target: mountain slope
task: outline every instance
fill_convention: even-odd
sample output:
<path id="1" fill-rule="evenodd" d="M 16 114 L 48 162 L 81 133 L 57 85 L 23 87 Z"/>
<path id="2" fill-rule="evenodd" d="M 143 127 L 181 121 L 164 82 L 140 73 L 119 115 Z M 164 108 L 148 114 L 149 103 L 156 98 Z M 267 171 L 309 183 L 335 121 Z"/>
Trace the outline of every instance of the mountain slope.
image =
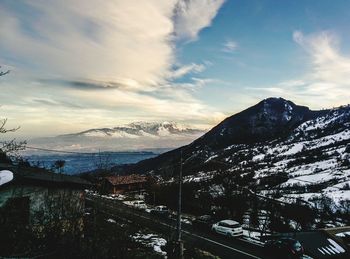
<path id="1" fill-rule="evenodd" d="M 281 98 L 268 98 L 245 110 L 226 119 L 207 133 L 204 137 L 195 142 L 198 144 L 208 145 L 214 148 L 221 148 L 227 146 L 227 144 L 246 144 L 265 141 L 271 139 L 283 136 L 287 134 L 298 125 L 305 121 L 313 118 L 322 112 L 316 111 L 312 111 L 306 107 L 296 105 L 290 101 L 285 100 Z"/>
<path id="2" fill-rule="evenodd" d="M 158 173 L 162 173 L 162 167 L 168 167 L 172 164 L 180 160 L 180 150 L 182 150 L 184 157 L 190 157 L 194 153 L 208 153 L 220 150 L 235 144 L 251 144 L 274 139 L 288 135 L 291 131 L 302 123 L 310 119 L 315 118 L 319 115 L 326 113 L 328 111 L 312 111 L 306 107 L 296 105 L 290 101 L 285 100 L 281 98 L 268 98 L 249 108 L 241 112 L 227 118 L 204 135 L 188 145 L 175 150 L 170 151 L 150 160 L 141 161 L 131 170 L 146 171 L 154 170 Z M 199 163 L 201 161 L 192 161 Z"/>
<path id="3" fill-rule="evenodd" d="M 180 154 L 183 154 L 183 166 L 185 179 L 205 179 L 223 171 L 249 177 L 248 186 L 252 186 L 264 195 L 276 195 L 277 190 L 282 199 L 289 199 L 297 196 L 309 200 L 324 193 L 336 201 L 343 199 L 350 199 L 350 109 L 350 105 L 330 110 L 312 111 L 306 107 L 298 106 L 289 101 L 279 98 L 269 98 L 246 110 L 228 118 L 191 144 L 163 154 L 155 158 L 142 161 L 126 169 L 143 173 L 150 172 L 161 175 L 164 177 L 176 175 L 179 169 Z"/>

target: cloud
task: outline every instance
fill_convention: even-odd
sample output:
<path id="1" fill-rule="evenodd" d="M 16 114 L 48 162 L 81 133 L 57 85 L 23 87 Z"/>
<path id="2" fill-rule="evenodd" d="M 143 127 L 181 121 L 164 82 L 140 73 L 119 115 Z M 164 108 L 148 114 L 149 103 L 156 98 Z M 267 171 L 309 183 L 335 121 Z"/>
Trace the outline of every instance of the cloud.
<path id="1" fill-rule="evenodd" d="M 323 31 L 315 34 L 311 34 L 306 36 L 302 33 L 297 31 L 293 35 L 294 40 L 309 54 L 310 70 L 302 79 L 303 83 L 301 87 L 303 94 L 317 96 L 325 100 L 314 100 L 317 101 L 322 101 L 322 103 L 335 104 L 348 104 L 350 97 L 350 81 L 348 80 L 350 72 L 350 57 L 342 54 L 339 46 L 340 40 L 336 34 L 328 31 Z"/>
<path id="2" fill-rule="evenodd" d="M 247 87 L 244 89 L 254 91 L 265 92 L 270 96 L 278 96 L 284 93 L 284 89 L 283 88 L 275 87 Z"/>
<path id="3" fill-rule="evenodd" d="M 126 91 L 138 91 L 141 89 L 145 91 L 153 88 L 148 86 L 141 87 L 136 81 L 128 80 L 119 80 L 119 82 L 115 81 L 108 82 L 108 81 L 85 80 L 77 80 L 55 79 L 40 79 L 36 81 L 41 84 L 48 85 L 54 87 L 59 86 L 57 87 L 62 87 L 73 88 L 87 91 L 92 90 L 108 90 L 117 88 L 122 89 Z"/>
<path id="4" fill-rule="evenodd" d="M 206 68 L 204 64 L 200 64 L 192 63 L 191 64 L 185 65 L 173 70 L 171 75 L 170 78 L 174 79 L 183 77 L 185 75 L 191 73 L 199 73 L 205 70 L 205 68 Z"/>
<path id="5" fill-rule="evenodd" d="M 19 61 L 16 66 L 44 76 L 49 76 L 90 79 L 99 81 L 118 82 L 131 82 L 132 87 L 136 84 L 140 86 L 162 84 L 172 72 L 172 68 L 176 61 L 174 37 L 195 40 L 202 29 L 209 26 L 224 0 L 170 0 L 164 1 L 158 0 L 140 1 L 136 0 L 124 1 L 103 1 L 103 3 L 91 0 L 78 0 L 73 2 L 36 0 L 38 1 L 24 1 L 23 5 L 29 12 L 22 13 L 13 5 L 5 3 L 0 4 L 0 21 L 2 25 L 0 29 L 2 40 L 0 44 L 0 50 L 13 60 Z M 190 64 L 187 68 L 194 68 L 194 64 Z M 180 77 L 181 71 L 176 71 Z"/>
<path id="6" fill-rule="evenodd" d="M 208 112 L 215 114 L 215 110 L 202 103 L 192 95 L 192 89 L 174 82 L 185 75 L 201 73 L 208 66 L 206 62 L 199 64 L 193 63 L 178 65 L 176 54 L 177 44 L 183 44 L 190 40 L 196 40 L 200 31 L 211 24 L 224 0 L 166 0 L 150 0 L 146 1 L 132 0 L 109 0 L 103 1 L 83 0 L 69 1 L 23 0 L 20 4 L 12 1 L 0 1 L 0 61 L 14 71 L 0 82 L 0 87 L 9 90 L 0 92 L 0 97 L 5 99 L 4 110 L 12 117 L 22 121 L 26 126 L 21 129 L 31 128 L 31 133 L 48 123 L 57 123 L 53 130 L 59 130 L 62 123 L 70 127 L 87 125 L 93 119 L 100 125 L 107 121 L 115 120 L 115 124 L 119 124 L 119 120 L 125 123 L 135 120 L 144 120 L 169 117 L 166 120 L 191 120 L 206 124 L 210 118 L 205 118 Z M 186 82 L 194 87 L 204 84 L 189 77 Z M 54 120 L 58 113 L 62 116 L 62 120 Z M 87 110 L 84 114 L 81 107 Z"/>
<path id="7" fill-rule="evenodd" d="M 178 2 L 175 11 L 174 19 L 175 21 L 175 35 L 177 39 L 184 40 L 192 41 L 197 39 L 199 32 L 204 28 L 210 26 L 213 19 L 216 15 L 218 11 L 223 4 L 225 0 L 183 0 Z"/>
<path id="8" fill-rule="evenodd" d="M 232 52 L 236 51 L 238 47 L 238 43 L 232 40 L 227 40 L 223 45 L 222 51 L 227 52 Z"/>
<path id="9" fill-rule="evenodd" d="M 23 16 L 13 14 L 18 11 L 5 3 L 0 14 L 1 27 L 0 32 L 2 39 L 0 46 L 1 50 L 9 55 L 13 59 L 22 61 L 16 66 L 24 67 L 34 73 L 73 78 L 83 78 L 106 81 L 132 80 L 147 85 L 162 82 L 175 58 L 170 36 L 174 32 L 171 17 L 176 1 L 119 1 L 105 1 L 101 3 L 94 1 L 77 0 L 68 4 L 64 1 L 24 1 L 26 8 L 37 15 Z"/>
<path id="10" fill-rule="evenodd" d="M 293 39 L 307 54 L 305 61 L 308 68 L 306 72 L 298 78 L 282 81 L 273 86 L 259 88 L 255 88 L 254 90 L 285 97 L 296 101 L 302 104 L 309 105 L 314 108 L 324 108 L 348 104 L 350 99 L 350 83 L 349 79 L 350 69 L 350 57 L 342 53 L 340 47 L 340 40 L 337 34 L 330 31 L 323 31 L 316 33 L 305 35 L 300 31 L 293 32 Z M 253 90 L 248 88 L 248 90 Z"/>

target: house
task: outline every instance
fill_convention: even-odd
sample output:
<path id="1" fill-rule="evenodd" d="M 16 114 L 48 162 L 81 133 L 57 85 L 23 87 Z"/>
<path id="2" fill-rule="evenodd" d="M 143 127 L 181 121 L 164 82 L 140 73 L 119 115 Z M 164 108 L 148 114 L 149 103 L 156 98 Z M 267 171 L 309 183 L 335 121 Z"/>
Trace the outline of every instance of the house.
<path id="1" fill-rule="evenodd" d="M 25 238 L 27 247 L 28 241 L 33 242 L 37 240 L 53 241 L 60 236 L 67 235 L 71 237 L 82 235 L 83 225 L 83 219 L 85 203 L 84 196 L 84 189 L 89 187 L 90 183 L 80 178 L 66 175 L 49 172 L 44 169 L 28 167 L 20 168 L 14 165 L 0 164 L 0 234 L 0 242 L 3 248 L 0 255 L 1 256 L 19 252 L 22 248 L 17 247 Z"/>
<path id="2" fill-rule="evenodd" d="M 100 186 L 101 190 L 102 193 L 119 194 L 121 194 L 127 192 L 139 192 L 145 189 L 149 186 L 150 180 L 150 178 L 143 175 L 131 174 L 133 175 L 115 176 L 111 176 L 105 177 L 103 178 Z"/>

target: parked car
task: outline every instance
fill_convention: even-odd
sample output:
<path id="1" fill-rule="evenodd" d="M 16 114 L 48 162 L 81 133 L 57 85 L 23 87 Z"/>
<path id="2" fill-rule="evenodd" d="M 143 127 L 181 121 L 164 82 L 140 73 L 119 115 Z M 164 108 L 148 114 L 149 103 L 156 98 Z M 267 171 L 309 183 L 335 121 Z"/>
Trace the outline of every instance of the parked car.
<path id="1" fill-rule="evenodd" d="M 271 256 L 275 258 L 302 258 L 302 257 L 304 253 L 304 249 L 300 242 L 297 240 L 290 238 L 284 237 L 286 238 L 281 238 L 267 241 L 264 246 L 267 253 Z"/>
<path id="2" fill-rule="evenodd" d="M 138 200 L 134 202 L 133 207 L 137 209 L 143 210 L 147 209 L 148 206 L 147 205 L 143 200 Z"/>
<path id="3" fill-rule="evenodd" d="M 182 216 L 181 219 L 181 223 L 184 224 L 188 225 L 192 225 L 192 222 L 191 218 L 184 216 Z"/>
<path id="4" fill-rule="evenodd" d="M 229 220 L 222 220 L 212 225 L 212 230 L 217 233 L 220 234 L 230 237 L 238 237 L 243 236 L 243 230 L 241 226 L 237 221 Z"/>
<path id="5" fill-rule="evenodd" d="M 143 200 L 134 200 L 132 201 L 124 201 L 123 203 L 128 206 L 132 207 L 136 209 L 147 209 L 147 206 Z"/>
<path id="6" fill-rule="evenodd" d="M 159 216 L 168 216 L 169 212 L 169 211 L 167 207 L 163 205 L 158 205 L 160 206 L 157 206 L 153 209 L 151 210 L 151 214 Z"/>
<path id="7" fill-rule="evenodd" d="M 209 215 L 203 215 L 196 218 L 195 219 L 192 223 L 194 228 L 204 230 L 210 230 L 214 222 L 213 218 Z"/>

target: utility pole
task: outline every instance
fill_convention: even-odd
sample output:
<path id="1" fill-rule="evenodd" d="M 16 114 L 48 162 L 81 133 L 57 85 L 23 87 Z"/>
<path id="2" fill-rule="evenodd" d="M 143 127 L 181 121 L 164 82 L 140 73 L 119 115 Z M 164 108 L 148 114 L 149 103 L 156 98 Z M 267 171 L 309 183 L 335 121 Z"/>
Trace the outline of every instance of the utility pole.
<path id="1" fill-rule="evenodd" d="M 182 259 L 183 257 L 183 244 L 181 236 L 181 216 L 182 198 L 182 151 L 181 149 L 180 158 L 180 167 L 178 183 L 179 184 L 178 203 L 177 222 L 177 228 L 178 232 L 177 234 L 178 252 L 178 258 Z"/>

